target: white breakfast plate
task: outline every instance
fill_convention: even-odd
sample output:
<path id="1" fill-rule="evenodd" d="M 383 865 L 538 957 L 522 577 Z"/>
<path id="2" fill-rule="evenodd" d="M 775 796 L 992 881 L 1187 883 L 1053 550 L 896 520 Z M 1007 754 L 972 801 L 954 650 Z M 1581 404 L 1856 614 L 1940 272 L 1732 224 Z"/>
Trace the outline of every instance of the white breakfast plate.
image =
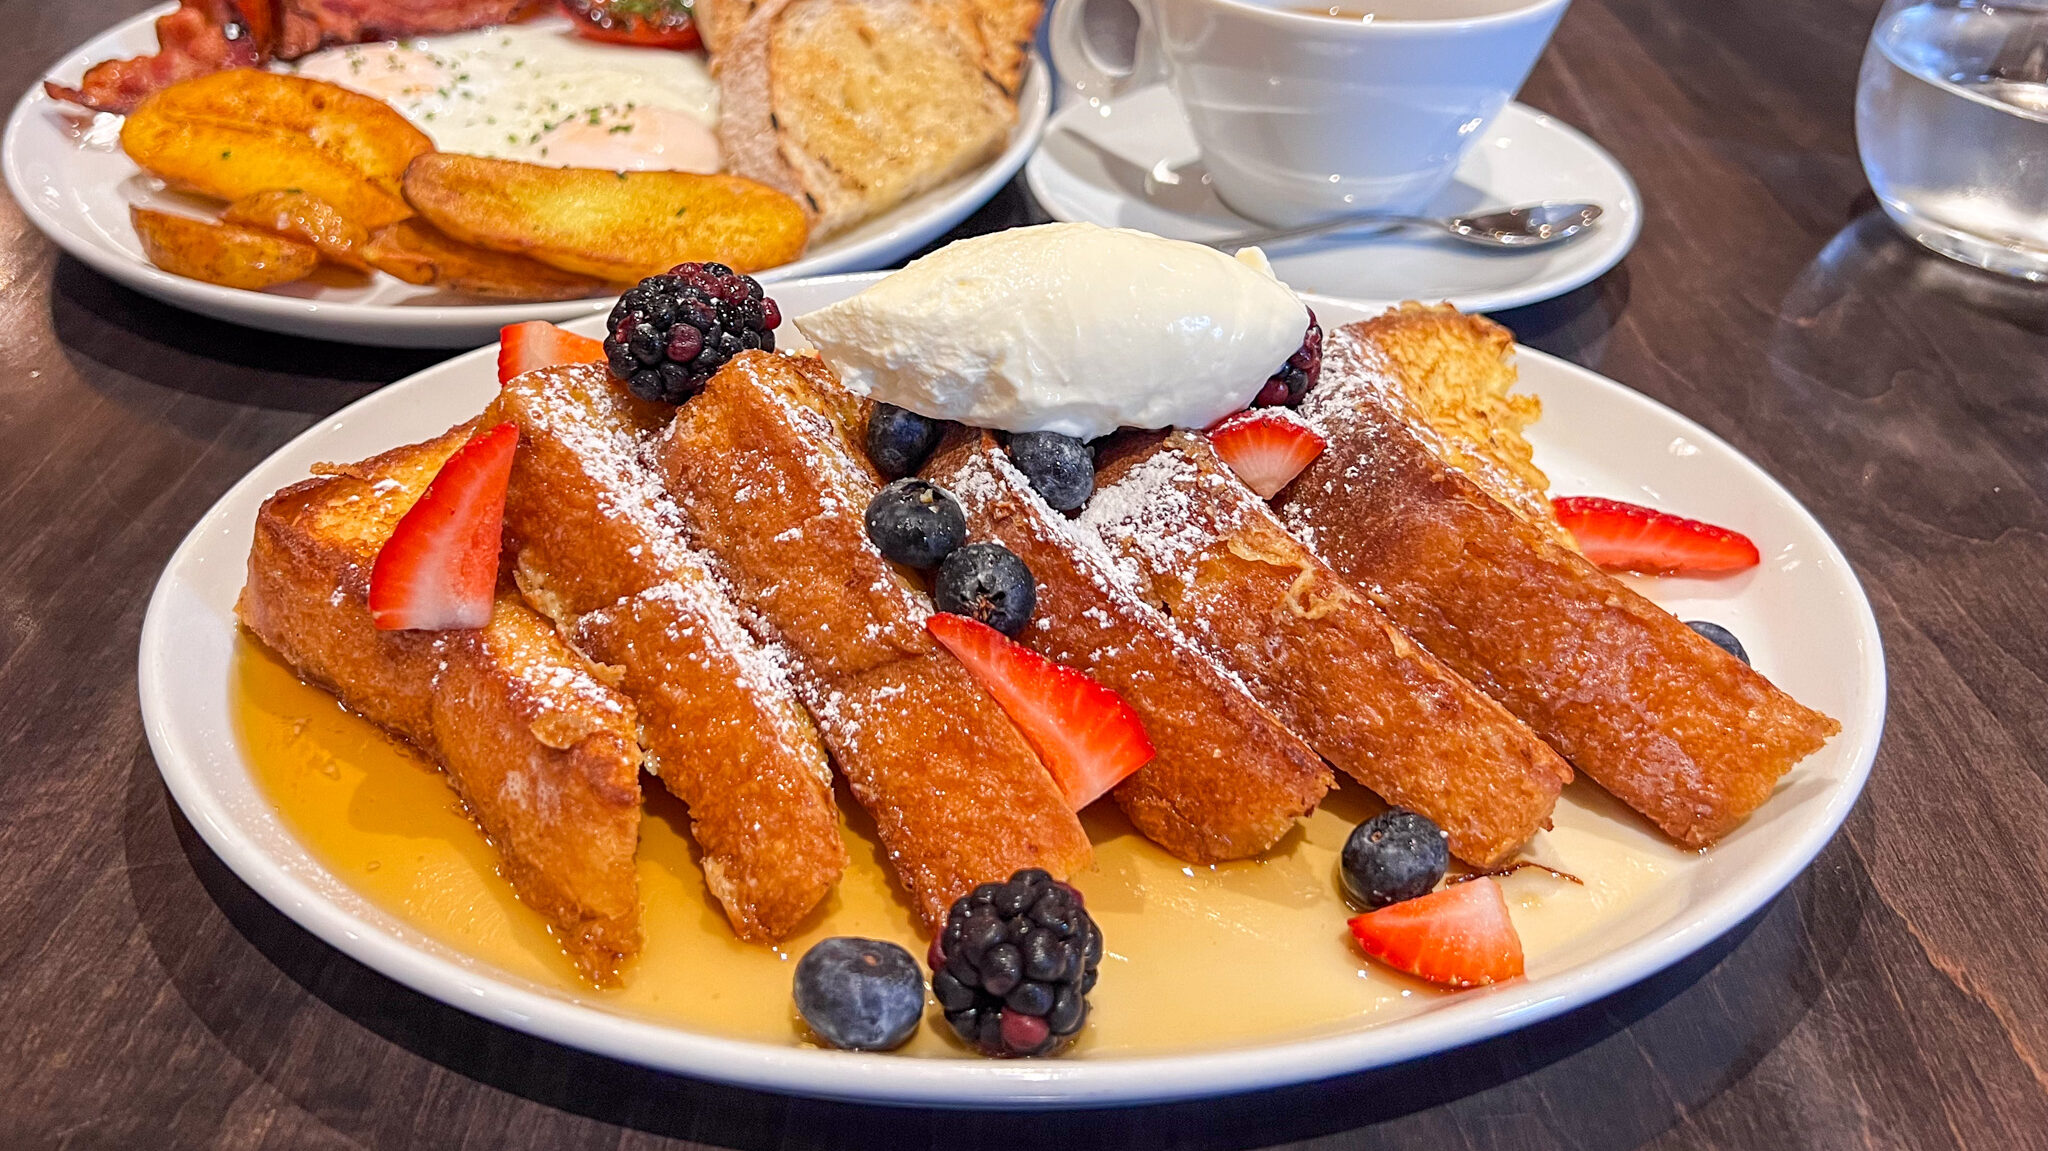
<path id="1" fill-rule="evenodd" d="M 416 287 L 379 273 L 364 287 L 325 286 L 309 282 L 258 292 L 227 288 L 165 273 L 147 261 L 127 216 L 131 203 L 204 214 L 203 202 L 161 190 L 118 149 L 119 117 L 93 117 L 47 96 L 39 80 L 12 111 L 0 150 L 7 185 L 34 225 L 72 256 L 136 291 L 205 315 L 270 331 L 374 346 L 472 347 L 491 340 L 505 324 L 538 319 L 559 321 L 609 311 L 613 297 L 541 303 L 470 302 L 430 288 Z M 819 243 L 797 261 L 757 274 L 762 282 L 886 266 L 930 243 L 971 214 L 1016 174 L 1043 134 L 1049 111 L 1048 70 L 1034 54 L 1019 99 L 1018 119 L 1005 150 L 989 163 L 841 235 Z M 176 7 L 168 3 L 124 22 L 86 43 L 50 68 L 46 76 L 72 84 L 93 62 L 155 51 L 154 19 Z"/>
<path id="2" fill-rule="evenodd" d="M 1403 300 L 1447 301 L 1466 311 L 1494 311 L 1541 301 L 1590 282 L 1620 261 L 1640 234 L 1641 200 L 1632 179 L 1613 157 L 1574 128 L 1519 103 L 1510 103 L 1461 163 L 1453 183 L 1423 211 L 1433 216 L 1547 201 L 1591 201 L 1606 211 L 1596 229 L 1569 242 L 1531 251 L 1487 250 L 1419 230 L 1308 239 L 1267 248 L 1277 275 L 1301 291 L 1332 296 L 1373 311 Z M 1026 166 L 1027 186 L 1055 219 L 1134 228 L 1177 239 L 1206 240 L 1262 228 L 1225 207 L 1208 186 L 1196 145 L 1170 92 L 1162 85 L 1143 88 L 1108 102 L 1072 101 L 1054 116 L 1041 146 Z"/>
<path id="3" fill-rule="evenodd" d="M 1742 528 L 1761 543 L 1764 565 L 1729 579 L 1644 581 L 1644 590 L 1686 618 L 1705 616 L 1729 625 L 1778 684 L 1844 722 L 1845 732 L 1796 768 L 1754 818 L 1707 853 L 1670 851 L 1670 877 L 1617 921 L 1516 982 L 1434 999 L 1406 1017 L 1311 1038 L 1229 1045 L 1168 1056 L 1009 1061 L 858 1055 L 710 1036 L 619 1014 L 586 997 L 512 977 L 433 940 L 358 895 L 307 853 L 251 776 L 230 711 L 230 663 L 237 639 L 233 604 L 243 579 L 253 520 L 261 500 L 323 460 L 352 460 L 437 433 L 477 412 L 496 390 L 493 350 L 483 348 L 396 383 L 333 415 L 271 455 L 210 509 L 171 559 L 150 600 L 139 655 L 140 698 L 149 740 L 170 793 L 212 849 L 264 898 L 327 943 L 405 985 L 502 1025 L 623 1060 L 762 1090 L 853 1100 L 955 1107 L 1101 1106 L 1230 1093 L 1316 1079 L 1415 1058 L 1523 1027 L 1628 986 L 1683 958 L 1732 928 L 1782 890 L 1826 844 L 1857 799 L 1877 749 L 1885 711 L 1885 671 L 1877 626 L 1855 574 L 1820 525 L 1775 481 L 1705 429 L 1619 384 L 1532 349 L 1520 352 L 1521 377 L 1547 408 L 1532 438 L 1559 491 L 1629 497 Z M 869 274 L 784 283 L 775 292 L 786 314 L 799 314 L 852 293 L 877 278 Z M 1336 300 L 1311 300 L 1329 325 L 1361 317 Z"/>

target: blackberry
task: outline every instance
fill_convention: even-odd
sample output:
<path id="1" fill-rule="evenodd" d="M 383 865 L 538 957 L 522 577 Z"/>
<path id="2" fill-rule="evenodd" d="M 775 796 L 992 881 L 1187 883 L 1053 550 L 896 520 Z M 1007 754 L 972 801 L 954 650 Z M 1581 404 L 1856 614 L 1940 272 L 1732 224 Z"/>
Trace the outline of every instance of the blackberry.
<path id="1" fill-rule="evenodd" d="M 895 479 L 914 474 L 923 466 L 942 436 L 943 426 L 940 422 L 889 403 L 877 403 L 869 417 L 866 435 L 866 447 L 870 460 L 886 478 Z"/>
<path id="2" fill-rule="evenodd" d="M 1740 640 L 1730 631 L 1721 625 L 1705 620 L 1685 621 L 1687 626 L 1745 664 L 1750 664 L 1751 660 Z"/>
<path id="3" fill-rule="evenodd" d="M 1052 1054 L 1080 1031 L 1087 1014 L 1086 994 L 1094 987 L 1103 950 L 1103 936 L 1085 909 L 1081 893 L 1036 868 L 1019 871 L 1005 883 L 984 883 L 951 906 L 945 928 L 931 946 L 932 990 L 954 1032 L 987 1055 L 1030 1056 Z"/>
<path id="4" fill-rule="evenodd" d="M 1426 895 L 1442 880 L 1448 868 L 1449 857 L 1446 834 L 1425 815 L 1396 807 L 1358 825 L 1350 835 L 1341 853 L 1340 876 L 1347 895 L 1369 910 Z"/>
<path id="5" fill-rule="evenodd" d="M 1319 383 L 1322 362 L 1323 332 L 1311 308 L 1308 326 L 1302 344 L 1264 385 L 1253 402 L 1253 406 L 1277 406 L 1298 407 L 1305 395 Z"/>
<path id="6" fill-rule="evenodd" d="M 1059 511 L 1075 511 L 1086 503 L 1094 488 L 1094 459 L 1091 449 L 1080 439 L 1052 432 L 1023 432 L 1009 436 L 1008 449 L 1013 463 L 1050 507 Z"/>
<path id="7" fill-rule="evenodd" d="M 944 557 L 933 582 L 934 605 L 941 611 L 972 618 L 1014 638 L 1029 620 L 1036 606 L 1036 578 L 1022 559 L 999 542 L 982 542 L 959 547 Z"/>
<path id="8" fill-rule="evenodd" d="M 681 263 L 666 274 L 649 277 L 624 293 L 611 311 L 604 348 L 611 373 L 644 400 L 676 404 L 693 397 L 719 368 L 745 349 L 774 350 L 774 330 L 782 320 L 776 303 L 765 296 L 759 283 L 721 263 Z"/>

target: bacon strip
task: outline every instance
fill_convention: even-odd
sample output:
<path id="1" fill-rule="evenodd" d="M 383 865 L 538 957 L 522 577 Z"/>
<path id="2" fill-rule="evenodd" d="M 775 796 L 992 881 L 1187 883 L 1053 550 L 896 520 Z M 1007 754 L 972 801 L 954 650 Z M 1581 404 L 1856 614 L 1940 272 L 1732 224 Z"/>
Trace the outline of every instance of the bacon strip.
<path id="1" fill-rule="evenodd" d="M 232 68 L 260 66 L 271 59 L 294 59 L 325 47 L 475 29 L 506 23 L 521 15 L 538 0 L 182 0 L 180 9 L 157 20 L 158 53 L 92 65 L 76 89 L 46 80 L 44 89 L 51 97 L 98 111 L 127 114 L 149 94 L 180 81 Z"/>
<path id="2" fill-rule="evenodd" d="M 99 111 L 126 114 L 151 93 L 179 81 L 231 68 L 255 66 L 267 59 L 263 44 L 250 34 L 232 0 L 181 0 L 181 8 L 157 20 L 156 27 L 160 48 L 157 54 L 102 62 L 88 69 L 79 87 L 69 88 L 47 80 L 44 87 L 49 96 Z"/>

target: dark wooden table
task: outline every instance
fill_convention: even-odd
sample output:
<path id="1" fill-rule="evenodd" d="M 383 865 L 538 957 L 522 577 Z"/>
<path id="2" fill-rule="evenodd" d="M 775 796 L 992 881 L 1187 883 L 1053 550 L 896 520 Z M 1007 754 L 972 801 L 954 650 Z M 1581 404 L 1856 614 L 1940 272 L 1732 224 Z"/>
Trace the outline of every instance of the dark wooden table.
<path id="1" fill-rule="evenodd" d="M 138 1148 L 826 1146 L 1233 1147 L 1287 1143 L 1428 1148 L 2048 1148 L 2048 606 L 2048 294 L 1970 272 L 1915 249 L 1876 213 L 1852 143 L 1852 89 L 1875 0 L 1578 0 L 1523 98 L 1589 131 L 1637 176 L 1649 212 L 1640 244 L 1621 267 L 1584 290 L 1501 317 L 1529 343 L 1599 369 L 1704 422 L 1783 480 L 1836 535 L 1867 585 L 1885 631 L 1892 685 L 1890 728 L 1864 800 L 1813 868 L 1750 922 L 1679 968 L 1601 1003 L 1501 1040 L 1389 1071 L 1243 1098 L 1122 1112 L 1008 1116 L 877 1110 L 757 1095 L 667 1077 L 528 1039 L 419 997 L 341 956 L 262 903 L 202 845 L 167 797 L 140 728 L 134 674 L 137 635 L 151 582 L 188 527 L 243 472 L 320 416 L 440 357 L 267 337 L 143 300 L 61 256 L 0 199 L 0 1000 L 0 1147 Z M 55 4 L 0 4 L 0 92 L 22 91 L 50 60 L 142 2 Z M 1018 185 L 968 223 L 971 232 L 1042 218 Z"/>

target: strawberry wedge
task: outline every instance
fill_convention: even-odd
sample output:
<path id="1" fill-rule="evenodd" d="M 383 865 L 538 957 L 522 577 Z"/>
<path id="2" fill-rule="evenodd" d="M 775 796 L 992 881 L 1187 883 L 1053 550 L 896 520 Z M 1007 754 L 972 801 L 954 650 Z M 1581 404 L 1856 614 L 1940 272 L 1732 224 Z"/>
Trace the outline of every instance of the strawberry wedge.
<path id="1" fill-rule="evenodd" d="M 526 372 L 563 364 L 604 362 L 606 357 L 602 340 L 575 334 L 547 321 L 530 321 L 506 326 L 502 329 L 498 359 L 498 379 L 501 385 Z"/>
<path id="2" fill-rule="evenodd" d="M 484 628 L 490 618 L 498 572 L 504 507 L 518 435 L 517 425 L 506 422 L 475 436 L 448 459 L 420 498 L 403 517 L 377 555 L 372 570 L 368 600 L 375 627 L 384 630 Z"/>
<path id="3" fill-rule="evenodd" d="M 1501 888 L 1491 877 L 1458 883 L 1419 898 L 1402 901 L 1350 919 L 1349 927 L 1365 953 L 1398 970 L 1446 987 L 1474 987 L 1498 982 L 1524 974 L 1524 955 Z"/>
<path id="4" fill-rule="evenodd" d="M 1721 573 L 1747 569 L 1760 563 L 1760 551 L 1749 538 L 1732 530 L 1618 500 L 1600 497 L 1574 496 L 1554 498 L 1551 505 L 1558 520 L 1571 534 L 1588 560 L 1601 567 L 1647 574 Z"/>
<path id="5" fill-rule="evenodd" d="M 1156 753 L 1135 712 L 1115 692 L 1082 673 L 1049 660 L 979 621 L 948 613 L 936 613 L 927 620 L 928 631 L 959 660 L 999 704 L 1049 769 L 1073 810 L 1080 811 L 1151 760 Z"/>
<path id="6" fill-rule="evenodd" d="M 1322 453 L 1327 444 L 1324 437 L 1285 409 L 1265 408 L 1246 411 L 1229 417 L 1212 427 L 1207 434 L 1219 455 L 1246 484 L 1262 498 L 1271 499 Z"/>

